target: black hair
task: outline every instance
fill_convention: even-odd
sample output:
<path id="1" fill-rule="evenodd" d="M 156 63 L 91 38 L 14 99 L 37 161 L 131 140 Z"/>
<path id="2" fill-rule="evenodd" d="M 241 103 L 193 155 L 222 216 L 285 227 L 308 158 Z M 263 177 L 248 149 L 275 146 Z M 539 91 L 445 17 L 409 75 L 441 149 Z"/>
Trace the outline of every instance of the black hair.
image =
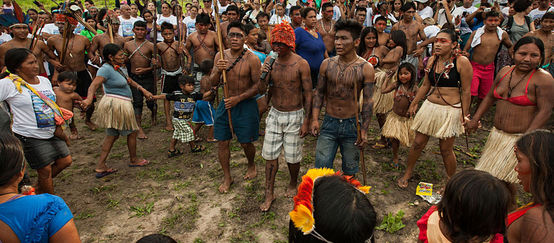
<path id="1" fill-rule="evenodd" d="M 526 37 L 522 37 L 514 46 L 513 49 L 513 53 L 515 54 L 521 46 L 528 44 L 535 44 L 539 49 L 541 57 L 541 62 L 539 63 L 543 63 L 545 58 L 545 51 L 544 44 L 541 39 L 533 36 L 524 36 Z"/>
<path id="2" fill-rule="evenodd" d="M 19 173 L 24 169 L 24 163 L 25 159 L 22 146 L 20 141 L 11 132 L 7 131 L 1 131 L 0 134 L 0 186 L 6 185 Z"/>
<path id="3" fill-rule="evenodd" d="M 104 25 L 102 19 L 103 21 L 104 16 L 107 14 L 108 10 L 105 8 L 101 8 L 98 12 L 98 14 L 96 16 L 96 22 L 102 24 L 100 25 Z M 106 27 L 108 26 L 103 26 Z"/>
<path id="4" fill-rule="evenodd" d="M 403 4 L 400 10 L 403 12 L 405 12 L 409 10 L 410 9 L 412 9 L 417 10 L 417 9 L 414 3 L 412 2 L 407 2 Z"/>
<path id="5" fill-rule="evenodd" d="M 511 194 L 505 183 L 486 172 L 472 169 L 457 172 L 448 182 L 445 188 L 443 196 L 437 207 L 441 222 L 443 223 L 447 230 L 448 234 L 447 238 L 452 239 L 452 242 L 470 242 L 470 240 L 478 239 L 481 242 L 486 240 L 498 233 L 502 234 L 506 231 L 505 222 L 509 205 L 511 202 Z"/>
<path id="6" fill-rule="evenodd" d="M 384 21 L 386 24 L 387 20 L 384 16 L 379 16 L 375 19 L 374 23 L 377 23 L 377 21 Z"/>
<path id="7" fill-rule="evenodd" d="M 85 0 L 85 2 L 87 2 L 92 5 L 94 5 L 94 1 L 92 0 Z"/>
<path id="8" fill-rule="evenodd" d="M 379 46 L 378 35 L 378 31 L 373 27 L 367 27 L 362 30 L 360 38 L 361 40 L 357 50 L 357 54 L 360 56 L 362 56 L 365 52 L 367 48 L 366 44 L 365 43 L 365 39 L 369 33 L 373 33 L 376 37 L 376 43 L 374 47 L 374 48 L 378 46 Z"/>
<path id="9" fill-rule="evenodd" d="M 96 18 L 95 18 L 92 16 L 88 14 L 87 14 L 85 18 L 85 22 L 91 19 L 95 21 L 96 22 L 97 21 Z M 93 27 L 95 30 L 96 28 L 96 26 L 90 26 Z"/>
<path id="10" fill-rule="evenodd" d="M 316 180 L 314 184 L 313 195 L 313 214 L 315 221 L 315 230 L 327 240 L 333 242 L 364 242 L 372 237 L 374 229 L 376 225 L 376 213 L 374 208 L 366 196 L 340 176 L 325 176 Z M 304 235 L 290 220 L 289 227 L 289 242 L 293 243 L 298 242 L 322 242 L 310 234 Z"/>
<path id="11" fill-rule="evenodd" d="M 356 13 L 357 13 L 361 11 L 366 12 L 367 14 L 367 9 L 362 7 L 356 7 L 355 12 Z"/>
<path id="12" fill-rule="evenodd" d="M 292 6 L 289 11 L 289 15 L 292 16 L 293 12 L 297 10 L 301 10 L 303 8 L 299 6 L 294 5 L 296 6 Z"/>
<path id="13" fill-rule="evenodd" d="M 110 43 L 104 46 L 102 54 L 104 63 L 106 63 L 110 61 L 109 58 L 110 55 L 115 56 L 118 52 L 122 50 L 122 46 L 121 48 L 119 45 L 112 43 Z"/>
<path id="14" fill-rule="evenodd" d="M 537 204 L 542 204 L 544 208 L 549 214 L 552 220 L 554 217 L 554 183 L 552 179 L 554 175 L 554 134 L 550 131 L 541 129 L 525 134 L 516 141 L 516 148 L 527 157 L 528 157 L 531 171 L 530 193 L 532 194 L 533 199 L 532 201 Z"/>
<path id="15" fill-rule="evenodd" d="M 266 17 L 269 21 L 269 15 L 267 13 L 263 12 L 259 12 L 256 17 L 256 19 L 258 22 L 260 18 L 261 19 L 262 17 Z"/>
<path id="16" fill-rule="evenodd" d="M 335 23 L 334 28 L 336 32 L 343 30 L 349 32 L 354 40 L 358 39 L 360 36 L 360 32 L 362 31 L 363 27 L 361 24 L 351 19 L 347 19 L 349 20 L 340 20 Z"/>
<path id="17" fill-rule="evenodd" d="M 31 8 L 27 10 L 27 14 L 30 12 L 34 12 L 38 14 L 38 11 L 35 9 Z"/>
<path id="18" fill-rule="evenodd" d="M 178 84 L 181 85 L 191 84 L 194 85 L 196 81 L 195 80 L 192 76 L 188 75 L 180 75 L 178 79 Z"/>
<path id="19" fill-rule="evenodd" d="M 239 16 L 240 14 L 239 8 L 235 5 L 229 5 L 226 10 L 227 14 L 229 11 L 233 11 L 236 12 Z"/>
<path id="20" fill-rule="evenodd" d="M 14 48 L 7 51 L 4 57 L 4 62 L 7 69 L 10 73 L 12 73 L 17 74 L 16 69 L 18 69 L 21 65 L 28 57 L 30 55 L 34 55 L 29 49 L 23 48 Z M 0 79 L 4 78 L 9 75 L 7 72 L 3 72 L 5 73 L 0 74 Z"/>
<path id="21" fill-rule="evenodd" d="M 61 82 L 67 81 L 76 82 L 78 78 L 75 72 L 67 71 L 63 71 L 65 72 L 60 73 L 58 77 L 58 81 Z"/>
<path id="22" fill-rule="evenodd" d="M 246 23 L 245 25 L 244 23 L 245 35 L 249 35 L 250 31 L 256 28 L 256 26 L 250 23 Z"/>
<path id="23" fill-rule="evenodd" d="M 513 7 L 515 12 L 522 12 L 526 11 L 529 6 L 531 6 L 532 3 L 530 1 L 526 0 L 518 0 L 514 2 Z"/>
<path id="24" fill-rule="evenodd" d="M 138 240 L 136 243 L 178 243 L 174 239 L 168 236 L 160 234 L 152 234 L 145 236 Z"/>
<path id="25" fill-rule="evenodd" d="M 554 12 L 552 11 L 545 13 L 541 19 L 541 21 L 547 19 L 554 19 Z"/>
<path id="26" fill-rule="evenodd" d="M 227 27 L 227 33 L 229 33 L 230 29 L 233 28 L 238 28 L 242 30 L 245 35 L 248 35 L 248 31 L 247 33 L 244 23 L 243 25 L 240 21 L 236 21 L 229 23 L 229 25 Z"/>
<path id="27" fill-rule="evenodd" d="M 173 12 L 173 8 L 170 3 L 163 1 L 162 1 L 160 5 L 160 7 L 164 5 L 164 4 L 168 5 L 168 7 L 170 10 L 170 12 Z"/>
<path id="28" fill-rule="evenodd" d="M 196 24 L 211 24 L 211 20 L 209 15 L 205 13 L 201 13 L 196 16 Z"/>
<path id="29" fill-rule="evenodd" d="M 323 11 L 327 10 L 325 9 L 329 7 L 333 8 L 333 4 L 330 2 L 326 2 L 321 5 L 321 10 Z"/>
<path id="30" fill-rule="evenodd" d="M 198 9 L 199 8 L 195 5 L 192 5 L 190 8 L 190 9 L 195 8 L 197 11 Z"/>
<path id="31" fill-rule="evenodd" d="M 492 11 L 490 11 L 486 13 L 485 14 L 484 20 L 485 19 L 486 19 L 490 17 L 500 17 L 500 13 L 496 11 L 490 10 Z"/>
<path id="32" fill-rule="evenodd" d="M 443 33 L 448 34 L 449 37 L 453 44 L 458 42 L 458 36 L 454 29 L 446 28 L 443 27 L 437 34 Z"/>
<path id="33" fill-rule="evenodd" d="M 455 32 L 455 25 L 451 23 L 446 23 L 441 27 L 441 31 L 442 30 L 448 29 L 451 30 Z"/>
<path id="34" fill-rule="evenodd" d="M 403 59 L 406 55 L 407 53 L 407 41 L 406 36 L 404 32 L 400 30 L 395 30 L 390 32 L 390 40 L 391 40 L 397 45 L 395 46 L 400 46 L 403 48 L 403 52 L 402 57 Z"/>
<path id="35" fill-rule="evenodd" d="M 171 23 L 167 22 L 163 22 L 161 25 L 161 30 L 162 32 L 167 29 L 168 30 L 172 30 L 172 31 L 174 30 L 174 26 Z"/>
<path id="36" fill-rule="evenodd" d="M 211 59 L 206 59 L 202 61 L 199 66 L 199 70 L 203 73 L 201 74 L 209 74 L 212 69 L 214 65 L 213 60 Z"/>
<path id="37" fill-rule="evenodd" d="M 133 28 L 140 27 L 147 28 L 147 23 L 143 20 L 139 20 L 137 21 L 133 24 Z"/>
<path id="38" fill-rule="evenodd" d="M 317 13 L 316 9 L 309 7 L 305 7 L 307 8 L 302 9 L 301 14 L 302 18 L 306 18 L 308 14 L 312 11 L 314 11 L 317 15 Z"/>
<path id="39" fill-rule="evenodd" d="M 411 78 L 409 82 L 407 83 L 409 92 L 410 90 L 411 92 L 416 85 L 417 83 L 417 75 L 415 67 L 413 64 L 406 62 L 404 62 L 399 65 L 396 78 L 397 80 L 397 85 L 399 88 L 401 84 L 399 76 L 400 76 L 400 71 L 402 68 L 406 68 L 410 73 L 411 74 Z"/>
<path id="40" fill-rule="evenodd" d="M 153 15 L 151 11 L 147 9 L 144 9 L 141 14 L 141 15 L 144 19 L 144 15 L 148 13 L 149 14 L 153 16 Z"/>

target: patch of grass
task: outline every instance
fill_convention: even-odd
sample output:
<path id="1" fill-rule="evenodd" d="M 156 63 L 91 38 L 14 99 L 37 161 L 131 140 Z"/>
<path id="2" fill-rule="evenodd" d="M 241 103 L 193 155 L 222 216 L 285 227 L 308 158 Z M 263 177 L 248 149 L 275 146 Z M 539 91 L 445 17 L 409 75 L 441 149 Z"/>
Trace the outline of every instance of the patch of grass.
<path id="1" fill-rule="evenodd" d="M 86 219 L 94 217 L 95 215 L 93 211 L 84 211 L 86 212 L 82 212 L 75 216 L 75 219 L 78 220 Z"/>
<path id="2" fill-rule="evenodd" d="M 143 206 L 131 206 L 130 209 L 133 213 L 134 211 L 136 217 L 142 217 L 148 215 L 152 212 L 154 206 L 154 203 L 155 202 L 147 203 L 147 204 Z"/>
<path id="3" fill-rule="evenodd" d="M 232 236 L 230 242 L 235 243 L 243 243 L 258 242 L 257 238 L 249 229 L 248 231 L 242 232 L 236 235 Z"/>
<path id="4" fill-rule="evenodd" d="M 116 185 L 105 185 L 107 186 L 102 185 L 100 186 L 95 187 L 89 190 L 94 194 L 98 194 L 105 191 L 113 191 L 116 187 Z"/>
<path id="5" fill-rule="evenodd" d="M 189 187 L 192 183 L 190 181 L 186 181 L 186 182 L 179 183 L 175 185 L 174 190 L 183 190 Z"/>
<path id="6" fill-rule="evenodd" d="M 195 238 L 193 242 L 196 243 L 205 243 L 205 241 L 199 238 L 196 238 L 196 240 Z"/>
<path id="7" fill-rule="evenodd" d="M 108 204 L 107 205 L 108 208 L 114 208 L 118 207 L 120 202 L 118 201 L 120 200 L 116 200 L 111 197 L 111 195 L 109 195 L 109 199 L 107 201 Z"/>
<path id="8" fill-rule="evenodd" d="M 404 212 L 400 209 L 396 214 L 390 213 L 384 217 L 383 221 L 382 222 L 376 229 L 381 230 L 383 230 L 389 233 L 394 233 L 400 230 L 406 226 L 402 221 L 403 215 L 404 217 Z"/>

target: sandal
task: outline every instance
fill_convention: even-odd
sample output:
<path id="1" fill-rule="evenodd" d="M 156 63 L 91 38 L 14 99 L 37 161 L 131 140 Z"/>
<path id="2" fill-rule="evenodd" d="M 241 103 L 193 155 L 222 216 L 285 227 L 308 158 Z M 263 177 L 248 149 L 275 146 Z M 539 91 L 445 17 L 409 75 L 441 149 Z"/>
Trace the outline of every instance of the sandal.
<path id="1" fill-rule="evenodd" d="M 195 153 L 204 151 L 206 148 L 202 145 L 195 145 L 191 150 L 192 153 Z"/>
<path id="2" fill-rule="evenodd" d="M 379 142 L 375 143 L 372 147 L 374 149 L 382 149 L 386 147 L 386 144 L 383 144 Z"/>
<path id="3" fill-rule="evenodd" d="M 170 158 L 175 157 L 183 154 L 180 150 L 176 150 L 172 151 L 168 150 L 168 156 L 167 154 L 168 158 Z"/>

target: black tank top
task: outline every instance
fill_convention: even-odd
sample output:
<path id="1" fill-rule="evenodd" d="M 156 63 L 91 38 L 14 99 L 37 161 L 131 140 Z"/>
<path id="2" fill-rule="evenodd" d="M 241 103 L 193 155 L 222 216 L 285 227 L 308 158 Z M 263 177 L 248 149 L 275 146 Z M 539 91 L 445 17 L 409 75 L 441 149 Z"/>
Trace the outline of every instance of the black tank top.
<path id="1" fill-rule="evenodd" d="M 440 75 L 440 73 L 435 73 L 436 62 L 438 60 L 434 60 L 435 62 L 434 62 L 432 67 L 428 74 L 428 78 L 431 84 L 431 85 L 439 87 L 457 87 L 461 86 L 457 83 L 461 82 L 460 80 L 460 76 L 457 70 L 457 58 L 454 62 L 454 67 L 449 70 L 448 74 L 448 78 L 445 77 L 445 75 L 441 75 L 441 76 L 438 80 L 438 81 L 435 80 L 438 75 Z"/>

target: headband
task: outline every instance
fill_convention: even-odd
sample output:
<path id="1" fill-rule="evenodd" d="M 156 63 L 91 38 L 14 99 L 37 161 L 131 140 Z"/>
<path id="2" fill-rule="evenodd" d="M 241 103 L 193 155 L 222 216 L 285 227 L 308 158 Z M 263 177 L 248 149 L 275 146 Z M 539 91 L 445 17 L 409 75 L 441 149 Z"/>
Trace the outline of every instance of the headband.
<path id="1" fill-rule="evenodd" d="M 75 18 L 68 16 L 67 16 L 63 14 L 56 14 L 55 18 L 56 20 L 56 22 L 66 22 L 66 21 L 73 26 L 75 26 L 79 23 L 78 22 Z"/>

